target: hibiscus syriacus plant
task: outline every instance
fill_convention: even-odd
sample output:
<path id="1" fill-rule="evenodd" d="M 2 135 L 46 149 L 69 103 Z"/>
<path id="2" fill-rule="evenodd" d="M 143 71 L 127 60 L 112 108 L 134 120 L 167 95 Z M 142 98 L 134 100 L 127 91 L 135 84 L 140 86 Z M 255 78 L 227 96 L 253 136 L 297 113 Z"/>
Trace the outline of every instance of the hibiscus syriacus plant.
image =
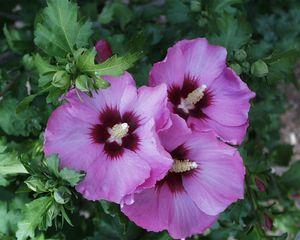
<path id="1" fill-rule="evenodd" d="M 75 188 L 88 200 L 106 200 L 121 204 L 122 211 L 139 226 L 152 231 L 167 230 L 173 238 L 184 238 L 198 233 L 202 233 L 215 222 L 219 214 L 231 204 L 244 196 L 244 180 L 245 170 L 242 159 L 236 148 L 230 146 L 225 142 L 241 143 L 245 135 L 248 123 L 249 100 L 255 96 L 234 71 L 226 66 L 226 50 L 222 47 L 210 45 L 206 39 L 201 38 L 193 40 L 183 40 L 170 49 L 165 60 L 155 64 L 151 72 L 150 87 L 141 87 L 137 89 L 133 78 L 128 72 L 119 77 L 104 77 L 110 84 L 109 88 L 94 92 L 89 96 L 71 89 L 64 97 L 65 103 L 54 111 L 50 117 L 46 128 L 44 150 L 46 155 L 57 154 L 61 161 L 61 166 L 87 173 L 85 177 Z M 109 52 L 108 47 L 98 48 L 98 55 Z"/>
<path id="2" fill-rule="evenodd" d="M 105 1 L 55 0 L 31 1 L 9 0 L 0 4 L 0 24 L 3 29 L 0 41 L 0 240 L 169 240 L 173 239 L 200 240 L 269 240 L 296 240 L 300 227 L 299 186 L 300 166 L 293 152 L 297 153 L 297 132 L 293 130 L 297 117 L 282 116 L 287 102 L 296 107 L 294 90 L 289 82 L 297 85 L 299 50 L 299 19 L 300 5 L 296 0 L 273 1 L 271 5 L 253 0 L 243 1 L 166 0 L 152 1 L 109 0 Z M 286 91 L 293 93 L 286 102 L 284 95 Z"/>

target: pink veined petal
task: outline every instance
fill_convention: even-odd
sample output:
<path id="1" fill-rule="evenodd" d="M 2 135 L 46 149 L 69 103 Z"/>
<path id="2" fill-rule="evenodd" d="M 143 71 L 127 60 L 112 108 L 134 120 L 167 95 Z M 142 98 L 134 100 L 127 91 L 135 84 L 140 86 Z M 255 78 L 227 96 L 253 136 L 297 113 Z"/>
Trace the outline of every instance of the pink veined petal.
<path id="1" fill-rule="evenodd" d="M 168 86 L 175 84 L 179 86 L 181 86 L 183 82 L 184 78 L 185 70 L 185 65 L 183 56 L 181 50 L 178 48 L 172 47 L 168 49 L 168 52 L 166 57 L 163 61 L 155 63 L 152 68 L 150 72 L 150 76 L 149 83 L 150 86 L 154 86 L 158 85 L 162 83 L 167 83 Z"/>
<path id="2" fill-rule="evenodd" d="M 126 110 L 131 110 L 141 117 L 141 124 L 145 123 L 151 119 L 155 119 L 157 129 L 163 129 L 169 126 L 169 112 L 166 106 L 167 104 L 167 89 L 165 84 L 162 84 L 155 87 L 148 87 L 144 86 L 139 88 L 138 92 L 138 96 L 135 102 L 132 102 L 131 106 Z"/>
<path id="3" fill-rule="evenodd" d="M 46 130 L 45 131 L 45 137 L 44 150 L 46 155 L 58 154 L 61 161 L 61 167 L 66 167 L 71 168 L 77 170 L 86 170 L 93 161 L 98 157 L 100 152 L 98 145 L 93 143 L 89 136 L 90 128 L 91 124 L 83 121 L 73 116 L 73 108 L 68 107 L 71 105 L 67 104 L 61 106 L 54 111 L 48 121 Z"/>
<path id="4" fill-rule="evenodd" d="M 162 187 L 147 189 L 137 194 L 136 193 L 135 202 L 131 205 L 123 205 L 122 212 L 138 225 L 150 231 L 158 231 L 167 230 L 172 237 L 176 239 L 189 237 L 194 234 L 202 233 L 214 223 L 218 216 L 209 216 L 202 212 L 191 199 L 185 191 L 175 193 L 171 193 L 169 188 L 165 183 Z"/>
<path id="5" fill-rule="evenodd" d="M 170 202 L 171 197 L 170 192 L 165 190 L 166 186 L 163 186 L 158 192 L 156 188 L 145 189 L 141 192 L 136 194 L 134 203 L 130 205 L 125 205 L 122 207 L 122 211 L 130 220 L 134 222 L 139 226 L 150 231 L 156 231 L 154 232 L 162 231 L 167 229 L 169 216 Z"/>
<path id="6" fill-rule="evenodd" d="M 191 133 L 191 131 L 188 127 L 184 119 L 183 119 L 176 114 L 171 113 L 173 114 L 169 115 L 171 116 L 172 126 L 168 129 L 160 132 L 159 135 L 161 142 L 165 149 L 170 152 L 185 142 Z"/>
<path id="7" fill-rule="evenodd" d="M 185 74 L 195 77 L 201 81 L 201 83 L 210 86 L 213 80 L 217 78 L 223 71 L 226 66 L 226 59 L 227 53 L 226 49 L 220 46 L 210 45 L 206 38 L 198 38 L 191 40 L 184 40 L 180 41 L 174 45 L 174 48 L 179 48 L 183 54 L 185 69 Z"/>
<path id="8" fill-rule="evenodd" d="M 212 104 L 206 108 L 203 109 L 203 111 L 207 116 L 221 124 L 227 126 L 240 126 L 244 124 L 248 121 L 248 114 L 250 107 L 250 99 L 256 95 L 249 90 L 248 86 L 236 75 L 234 71 L 227 67 L 222 74 L 211 84 L 210 88 L 212 92 L 213 98 Z"/>
<path id="9" fill-rule="evenodd" d="M 137 154 L 148 163 L 151 168 L 151 173 L 149 178 L 138 188 L 139 190 L 145 188 L 153 187 L 157 181 L 162 179 L 167 173 L 170 169 L 172 165 L 173 161 L 171 157 L 167 151 L 162 147 L 157 135 L 155 131 L 155 125 L 153 120 L 151 120 L 143 126 L 138 128 L 136 132 L 140 138 L 139 151 L 137 151 Z"/>
<path id="10" fill-rule="evenodd" d="M 188 120 L 188 124 L 192 129 L 196 131 L 203 132 L 213 131 L 215 134 L 215 136 L 221 138 L 224 142 L 228 142 L 234 145 L 240 145 L 242 142 L 246 134 L 249 123 L 247 122 L 244 124 L 240 126 L 225 126 L 211 119 L 207 118 L 203 119 L 199 119 L 192 117 L 191 116 Z"/>
<path id="11" fill-rule="evenodd" d="M 198 168 L 193 173 L 183 177 L 183 184 L 185 189 L 200 209 L 207 214 L 212 215 L 216 215 L 223 211 L 232 203 L 244 197 L 244 182 L 245 170 L 242 159 L 236 149 L 222 142 L 217 140 L 211 132 L 207 133 L 194 133 L 184 145 L 189 149 L 188 158 L 193 161 L 197 162 Z"/>
<path id="12" fill-rule="evenodd" d="M 150 168 L 148 164 L 136 154 L 130 151 L 125 149 L 122 157 L 115 159 L 110 159 L 105 156 L 100 159 L 93 164 L 87 171 L 87 175 L 85 179 L 78 185 L 77 190 L 83 194 L 87 199 L 93 200 L 97 200 L 102 199 L 110 201 L 117 203 L 121 202 L 123 197 L 130 194 L 134 192 L 138 186 L 144 182 L 150 175 Z M 93 183 L 96 182 L 97 184 Z"/>
<path id="13" fill-rule="evenodd" d="M 168 227 L 167 229 L 169 233 L 173 238 L 177 239 L 189 237 L 195 234 L 201 234 L 207 229 L 217 220 L 218 216 L 211 216 L 206 214 L 200 210 L 190 197 L 187 192 L 183 191 L 172 195 L 171 201 L 168 203 L 170 204 L 169 221 Z"/>

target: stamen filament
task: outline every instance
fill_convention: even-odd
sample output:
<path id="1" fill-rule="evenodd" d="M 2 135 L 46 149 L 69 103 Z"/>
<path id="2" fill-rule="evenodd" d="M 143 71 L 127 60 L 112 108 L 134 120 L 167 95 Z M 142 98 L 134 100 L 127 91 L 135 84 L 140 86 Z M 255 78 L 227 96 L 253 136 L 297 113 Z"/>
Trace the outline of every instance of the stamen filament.
<path id="1" fill-rule="evenodd" d="M 202 86 L 189 93 L 187 97 L 185 99 L 181 99 L 181 103 L 178 106 L 178 108 L 182 109 L 186 114 L 187 112 L 188 114 L 189 110 L 194 109 L 196 103 L 200 101 L 203 97 L 204 95 L 204 91 L 205 91 L 207 87 L 206 85 L 202 85 Z"/>

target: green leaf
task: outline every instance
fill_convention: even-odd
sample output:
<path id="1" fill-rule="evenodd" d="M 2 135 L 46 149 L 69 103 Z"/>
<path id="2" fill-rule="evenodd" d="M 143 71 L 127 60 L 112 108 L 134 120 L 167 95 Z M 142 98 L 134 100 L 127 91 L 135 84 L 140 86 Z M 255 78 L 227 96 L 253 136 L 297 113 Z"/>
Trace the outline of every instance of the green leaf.
<path id="1" fill-rule="evenodd" d="M 51 56 L 55 56 L 64 57 L 69 53 L 73 53 L 75 46 L 80 47 L 88 45 L 88 40 L 91 34 L 91 23 L 87 23 L 81 24 L 77 19 L 77 5 L 67 0 L 50 0 L 47 7 L 43 10 L 41 19 L 43 20 L 39 23 L 38 22 L 35 32 L 35 44 L 40 48 L 46 53 Z"/>
<path id="2" fill-rule="evenodd" d="M 283 174 L 281 178 L 281 182 L 289 189 L 300 190 L 300 161 L 298 161 L 296 162 L 290 166 L 289 170 Z"/>
<path id="3" fill-rule="evenodd" d="M 133 66 L 133 62 L 134 63 L 142 56 L 142 52 L 139 52 L 129 53 L 123 56 L 119 57 L 115 55 L 110 58 L 104 62 L 100 64 L 95 64 L 95 60 L 96 52 L 94 49 L 93 49 L 82 52 L 82 53 L 78 58 L 76 64 L 77 68 L 80 69 L 81 72 L 89 74 L 95 74 L 98 76 L 108 75 L 113 76 L 118 76 L 124 73 L 124 71 Z"/>
<path id="4" fill-rule="evenodd" d="M 36 228 L 37 228 L 44 223 L 46 216 L 46 214 L 53 202 L 53 201 L 52 197 L 47 196 L 36 199 L 26 205 L 24 212 L 24 219 L 20 222 L 18 224 L 18 229 L 16 233 L 16 236 L 18 240 L 25 240 L 29 237 L 34 238 L 35 236 L 35 232 Z"/>
<path id="5" fill-rule="evenodd" d="M 0 154 L 0 186 L 4 186 L 8 185 L 7 177 L 12 175 L 28 173 L 20 161 L 16 153 L 15 153 L 3 151 Z"/>
<path id="6" fill-rule="evenodd" d="M 77 185 L 80 180 L 86 175 L 84 174 L 82 174 L 75 171 L 71 169 L 65 168 L 61 170 L 59 174 L 60 177 L 67 182 L 73 187 Z"/>
<path id="7" fill-rule="evenodd" d="M 35 67 L 36 67 L 39 74 L 42 75 L 50 73 L 54 73 L 60 69 L 61 68 L 52 65 L 47 61 L 44 59 L 38 54 L 37 53 L 34 57 L 34 61 Z"/>
<path id="8" fill-rule="evenodd" d="M 231 50 L 238 49 L 244 45 L 250 39 L 251 35 L 251 31 L 249 26 L 246 22 L 241 19 L 238 19 L 228 14 L 224 14 L 223 16 L 218 18 L 217 21 L 217 25 L 220 33 L 217 35 L 213 35 L 212 39 L 213 43 L 222 45 L 228 49 L 226 50 Z"/>
<path id="9" fill-rule="evenodd" d="M 59 175 L 59 159 L 57 155 L 54 154 L 46 158 L 46 164 L 51 173 L 52 173 L 56 176 L 58 177 Z"/>
<path id="10" fill-rule="evenodd" d="M 180 0 L 169 0 L 167 3 L 167 17 L 170 22 L 174 24 L 182 23 L 188 20 L 188 16 L 189 10 L 188 6 L 187 6 Z"/>

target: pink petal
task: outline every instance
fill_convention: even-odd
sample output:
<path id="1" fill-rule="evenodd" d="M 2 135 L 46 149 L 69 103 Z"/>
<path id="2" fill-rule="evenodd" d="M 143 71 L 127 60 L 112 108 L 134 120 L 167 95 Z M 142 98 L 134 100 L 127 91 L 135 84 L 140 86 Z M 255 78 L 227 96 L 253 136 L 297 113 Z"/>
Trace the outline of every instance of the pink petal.
<path id="1" fill-rule="evenodd" d="M 210 118 L 225 126 L 240 126 L 245 124 L 248 120 L 248 114 L 250 107 L 250 99 L 256 95 L 249 90 L 248 86 L 235 74 L 236 73 L 229 68 L 226 68 L 222 74 L 211 84 L 210 89 L 212 91 L 213 99 L 212 104 L 206 108 L 203 109 L 203 112 Z"/>
<path id="2" fill-rule="evenodd" d="M 188 124 L 193 130 L 198 131 L 204 132 L 213 131 L 214 132 L 216 137 L 220 137 L 223 141 L 228 142 L 235 145 L 240 145 L 242 142 L 246 134 L 249 123 L 247 122 L 244 124 L 240 126 L 225 126 L 211 119 L 207 118 L 203 119 L 199 119 L 192 117 L 191 116 L 188 120 Z"/>
<path id="3" fill-rule="evenodd" d="M 152 68 L 150 72 L 150 76 L 149 83 L 150 86 L 154 86 L 158 85 L 162 83 L 167 83 L 168 85 L 169 86 L 175 84 L 181 86 L 183 82 L 184 78 L 185 70 L 185 64 L 183 56 L 181 50 L 178 48 L 172 47 L 168 49 L 168 52 L 166 57 L 163 61 L 155 63 Z"/>
<path id="4" fill-rule="evenodd" d="M 148 164 L 136 154 L 128 150 L 125 150 L 123 156 L 117 159 L 112 159 L 108 158 L 104 155 L 96 161 L 90 167 L 87 171 L 87 175 L 83 181 L 77 186 L 77 190 L 83 194 L 87 199 L 92 200 L 98 200 L 103 199 L 114 202 L 119 203 L 121 202 L 123 197 L 134 192 L 136 188 L 146 180 L 150 175 L 150 168 Z"/>
<path id="5" fill-rule="evenodd" d="M 161 142 L 165 149 L 170 152 L 186 141 L 188 137 L 191 133 L 191 131 L 187 126 L 185 120 L 180 117 L 176 114 L 171 113 L 173 114 L 169 115 L 171 116 L 172 125 L 170 128 L 160 132 L 159 135 Z"/>
<path id="6" fill-rule="evenodd" d="M 98 145 L 93 143 L 89 136 L 91 124 L 73 116 L 74 112 L 74 108 L 68 104 L 64 104 L 66 105 L 61 106 L 54 111 L 48 121 L 46 130 L 45 131 L 45 137 L 44 150 L 46 155 L 58 154 L 61 161 L 61 167 L 68 167 L 77 170 L 86 170 L 91 163 L 98 157 L 100 153 Z"/>
<path id="7" fill-rule="evenodd" d="M 135 102 L 133 102 L 131 106 L 131 110 L 135 112 L 137 115 L 142 116 L 141 124 L 145 123 L 152 118 L 156 119 L 155 120 L 157 129 L 163 129 L 170 125 L 169 118 L 169 111 L 166 106 L 167 104 L 167 89 L 165 84 L 161 84 L 155 87 L 149 87 L 143 86 L 138 89 L 138 96 Z"/>
<path id="8" fill-rule="evenodd" d="M 176 239 L 188 237 L 194 234 L 202 233 L 215 222 L 218 216 L 209 216 L 203 213 L 190 198 L 185 191 L 175 193 L 171 193 L 167 185 L 164 185 L 159 188 L 153 188 L 145 190 L 136 195 L 135 202 L 131 205 L 125 205 L 122 209 L 123 213 L 128 216 L 130 220 L 134 221 L 138 225 L 150 231 L 158 231 L 167 230 L 172 237 Z"/>
<path id="9" fill-rule="evenodd" d="M 197 170 L 192 174 L 187 175 L 183 177 L 183 184 L 190 197 L 192 198 L 200 209 L 207 214 L 212 215 L 216 215 L 223 211 L 232 203 L 239 199 L 242 199 L 244 194 L 244 180 L 245 170 L 242 159 L 236 149 L 222 142 L 217 140 L 211 132 L 205 133 L 197 133 L 195 132 L 184 145 L 189 149 L 188 156 L 190 160 L 197 162 L 198 166 Z"/>
<path id="10" fill-rule="evenodd" d="M 226 66 L 226 59 L 227 53 L 226 49 L 220 46 L 210 45 L 205 38 L 199 38 L 191 40 L 182 40 L 175 44 L 174 48 L 179 48 L 183 54 L 185 69 L 185 74 L 196 77 L 204 84 L 209 86 L 212 81 L 218 77 Z"/>
<path id="11" fill-rule="evenodd" d="M 169 202 L 170 206 L 169 219 L 169 225 L 167 229 L 169 233 L 172 237 L 177 239 L 182 238 L 190 237 L 194 234 L 201 234 L 207 229 L 217 220 L 218 216 L 211 216 L 206 214 L 200 210 L 190 197 L 186 191 L 180 191 L 182 192 L 173 195 Z"/>
<path id="12" fill-rule="evenodd" d="M 146 188 L 153 187 L 157 181 L 162 179 L 167 173 L 170 169 L 172 165 L 173 161 L 171 157 L 167 151 L 162 147 L 157 135 L 155 131 L 155 124 L 153 120 L 143 126 L 137 129 L 137 133 L 141 141 L 139 145 L 139 151 L 137 151 L 137 154 L 148 163 L 151 168 L 151 172 L 150 177 L 138 188 L 141 189 Z"/>

